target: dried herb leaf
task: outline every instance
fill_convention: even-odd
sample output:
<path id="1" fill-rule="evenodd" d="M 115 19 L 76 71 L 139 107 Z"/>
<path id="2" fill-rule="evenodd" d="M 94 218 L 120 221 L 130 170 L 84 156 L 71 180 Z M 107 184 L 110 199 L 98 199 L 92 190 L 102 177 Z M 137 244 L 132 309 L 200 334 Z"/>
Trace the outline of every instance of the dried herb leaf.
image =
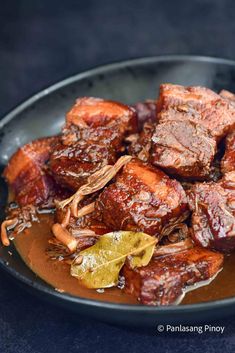
<path id="1" fill-rule="evenodd" d="M 120 231 L 106 234 L 100 237 L 96 244 L 80 252 L 80 254 L 83 258 L 82 263 L 78 265 L 74 262 L 71 266 L 71 275 L 78 278 L 82 283 L 85 286 L 89 288 L 102 288 L 111 287 L 117 285 L 119 273 L 127 257 L 132 268 L 137 267 L 146 266 L 151 259 L 157 239 L 144 233 L 138 232 Z"/>

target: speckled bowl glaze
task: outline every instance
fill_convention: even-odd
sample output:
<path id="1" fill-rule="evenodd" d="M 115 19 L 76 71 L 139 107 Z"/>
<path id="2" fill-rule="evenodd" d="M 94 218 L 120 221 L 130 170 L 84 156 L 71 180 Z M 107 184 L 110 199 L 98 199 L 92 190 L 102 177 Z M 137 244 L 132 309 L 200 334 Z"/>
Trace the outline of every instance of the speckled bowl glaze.
<path id="1" fill-rule="evenodd" d="M 0 121 L 0 162 L 2 169 L 12 154 L 20 146 L 33 139 L 58 133 L 64 121 L 65 114 L 78 96 L 96 96 L 119 101 L 130 104 L 157 96 L 159 84 L 165 82 L 176 83 L 186 85 L 202 85 L 216 90 L 227 89 L 235 92 L 235 62 L 223 59 L 192 56 L 177 56 L 176 55 L 136 59 L 108 65 L 90 70 L 67 79 L 37 94 L 16 108 Z M 167 323 L 194 323 L 215 320 L 235 313 L 235 298 L 190 305 L 159 307 L 136 305 L 117 304 L 86 299 L 58 292 L 39 278 L 26 266 L 12 245 L 10 249 L 0 246 L 0 267 L 10 275 L 13 279 L 39 297 L 49 301 L 54 305 L 59 305 L 81 315 L 87 315 L 97 319 L 116 324 L 135 326 L 150 326 Z M 3 219 L 7 195 L 7 187 L 2 179 L 0 185 L 1 198 L 0 203 L 0 214 Z M 13 255 L 9 255 L 9 249 Z"/>

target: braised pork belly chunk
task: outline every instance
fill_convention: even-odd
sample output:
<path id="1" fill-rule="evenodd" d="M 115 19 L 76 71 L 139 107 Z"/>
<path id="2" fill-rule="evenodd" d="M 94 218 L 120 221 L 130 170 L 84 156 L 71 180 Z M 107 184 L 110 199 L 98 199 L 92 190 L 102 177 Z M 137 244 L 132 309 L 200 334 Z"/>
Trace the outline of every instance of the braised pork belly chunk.
<path id="1" fill-rule="evenodd" d="M 160 86 L 160 92 L 157 104 L 157 115 L 158 123 L 152 136 L 152 144 L 150 156 L 151 163 L 162 168 L 169 173 L 180 177 L 193 179 L 204 180 L 209 179 L 212 163 L 217 151 L 217 145 L 225 135 L 235 128 L 235 107 L 230 101 L 210 90 L 202 87 L 186 87 L 178 85 L 165 84 Z"/>
<path id="2" fill-rule="evenodd" d="M 167 305 L 174 304 L 183 294 L 187 286 L 191 286 L 202 281 L 208 280 L 217 274 L 221 268 L 223 260 L 223 255 L 198 247 L 193 247 L 191 249 L 177 253 L 153 258 L 147 266 L 138 268 L 132 269 L 127 265 L 124 266 L 123 273 L 125 280 L 125 290 L 136 297 L 142 304 L 153 305 Z"/>
<path id="3" fill-rule="evenodd" d="M 100 99 L 98 98 L 86 97 L 77 100 L 75 104 L 66 116 L 66 123 L 63 129 L 62 141 L 65 146 L 81 140 L 96 144 L 100 142 L 105 143 L 112 147 L 117 151 L 122 150 L 123 148 L 122 144 L 124 137 L 128 136 L 129 134 L 137 132 L 137 115 L 135 109 L 117 102 Z"/>
<path id="4" fill-rule="evenodd" d="M 192 121 L 177 120 L 175 121 L 167 121 L 156 126 L 152 139 L 152 148 L 150 154 L 150 160 L 152 164 L 163 169 L 170 174 L 176 175 L 191 179 L 201 179 L 205 178 L 209 175 L 211 166 L 216 150 L 216 141 L 211 137 L 206 129 Z"/>
<path id="5" fill-rule="evenodd" d="M 192 212 L 192 236 L 196 243 L 203 247 L 214 249 L 224 252 L 235 250 L 235 172 L 231 172 L 226 174 L 224 178 L 220 182 L 214 183 L 198 183 L 192 188 L 188 194 L 189 198 L 189 205 Z"/>
<path id="6" fill-rule="evenodd" d="M 123 134 L 121 134 L 118 125 L 114 126 L 111 128 L 108 126 L 91 128 L 89 127 L 81 129 L 74 125 L 70 125 L 66 124 L 62 129 L 61 142 L 63 146 L 71 146 L 79 142 L 84 144 L 85 142 L 90 144 L 95 145 L 102 143 L 107 145 L 115 151 L 118 152 L 123 152 L 123 147 L 122 143 L 123 139 Z"/>
<path id="7" fill-rule="evenodd" d="M 234 105 L 230 103 L 230 101 L 222 97 L 209 89 L 202 87 L 186 87 L 178 85 L 166 84 L 160 85 L 160 92 L 157 104 L 158 118 L 159 122 L 169 120 L 174 120 L 178 119 L 191 120 L 206 128 L 213 137 L 218 141 L 222 139 L 228 132 L 232 131 L 235 126 L 235 114 Z"/>
<path id="8" fill-rule="evenodd" d="M 65 146 L 61 143 L 56 146 L 50 157 L 50 168 L 57 182 L 73 190 L 75 190 L 85 183 L 88 177 L 107 164 L 114 164 L 117 158 L 117 155 L 112 147 L 101 143 L 97 144 L 88 144 L 83 140 L 79 140 L 78 142 Z"/>
<path id="9" fill-rule="evenodd" d="M 196 86 L 187 87 L 185 86 L 167 83 L 160 85 L 160 90 L 159 97 L 157 103 L 157 109 L 158 113 L 166 109 L 172 108 L 176 108 L 180 106 L 190 107 L 195 108 L 200 108 L 213 101 L 218 99 L 218 95 L 210 89 L 204 87 Z"/>
<path id="10" fill-rule="evenodd" d="M 97 207 L 101 213 L 103 221 L 106 225 L 115 230 L 127 230 L 142 231 L 158 237 L 167 232 L 167 229 L 181 222 L 187 215 L 187 201 L 185 193 L 181 185 L 175 180 L 171 179 L 161 171 L 136 159 L 131 161 L 124 167 L 122 172 L 118 175 L 115 182 L 104 189 L 97 201 Z"/>
<path id="11" fill-rule="evenodd" d="M 68 113 L 66 117 L 66 122 L 60 142 L 54 150 L 50 158 L 50 167 L 53 175 L 56 180 L 63 185 L 67 186 L 74 190 L 86 182 L 87 178 L 105 165 L 114 163 L 124 148 L 123 143 L 125 136 L 137 131 L 137 122 L 136 113 L 133 108 L 111 101 L 107 101 L 96 98 L 83 98 L 77 100 L 76 104 Z"/>
<path id="12" fill-rule="evenodd" d="M 132 108 L 125 105 L 121 103 L 103 99 L 90 97 L 86 97 L 78 99 L 72 109 L 67 113 L 66 118 L 66 123 L 70 125 L 71 124 L 81 128 L 92 127 L 99 127 L 110 126 L 118 125 L 121 133 L 132 132 L 136 129 L 137 122 L 136 117 L 136 111 Z"/>
<path id="13" fill-rule="evenodd" d="M 14 191 L 16 200 L 21 206 L 24 206 L 30 204 L 38 205 L 49 201 L 49 199 L 54 197 L 63 198 L 68 195 L 67 191 L 62 189 L 59 185 L 57 185 L 51 176 L 47 165 L 46 164 L 49 159 L 51 151 L 58 141 L 58 137 L 50 137 L 46 138 L 42 138 L 29 143 L 18 149 L 18 150 L 11 158 L 3 174 L 10 187 Z"/>

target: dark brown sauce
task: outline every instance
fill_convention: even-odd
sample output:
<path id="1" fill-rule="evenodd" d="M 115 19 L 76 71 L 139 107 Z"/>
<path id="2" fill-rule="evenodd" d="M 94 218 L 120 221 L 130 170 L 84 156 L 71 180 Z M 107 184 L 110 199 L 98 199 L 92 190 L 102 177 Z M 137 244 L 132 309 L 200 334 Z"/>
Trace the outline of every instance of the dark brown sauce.
<path id="1" fill-rule="evenodd" d="M 14 242 L 17 249 L 23 259 L 30 268 L 40 277 L 55 288 L 56 290 L 66 292 L 77 296 L 104 301 L 119 303 L 137 304 L 137 301 L 131 296 L 126 294 L 121 290 L 117 288 L 105 289 L 103 293 L 99 293 L 95 290 L 88 289 L 83 287 L 79 284 L 78 280 L 70 275 L 70 266 L 62 261 L 55 261 L 48 258 L 45 251 L 48 246 L 48 240 L 52 235 L 50 230 L 53 220 L 52 215 L 42 215 L 40 218 L 40 223 L 34 223 L 33 227 L 18 235 Z M 225 256 L 224 268 L 210 284 L 196 289 L 186 294 L 182 302 L 184 304 L 203 302 L 235 296 L 235 278 L 234 274 L 235 266 L 235 254 Z"/>

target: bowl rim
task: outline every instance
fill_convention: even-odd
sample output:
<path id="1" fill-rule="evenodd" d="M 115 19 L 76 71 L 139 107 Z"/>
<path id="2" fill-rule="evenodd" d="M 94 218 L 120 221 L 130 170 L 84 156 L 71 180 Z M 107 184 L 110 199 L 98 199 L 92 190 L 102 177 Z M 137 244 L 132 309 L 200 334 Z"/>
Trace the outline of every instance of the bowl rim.
<path id="1" fill-rule="evenodd" d="M 39 277 L 42 283 L 33 281 L 26 276 L 11 267 L 0 256 L 0 267 L 12 277 L 28 287 L 34 288 L 38 293 L 36 294 L 43 294 L 54 297 L 61 301 L 92 307 L 123 311 L 128 311 L 142 313 L 164 313 L 168 314 L 173 313 L 184 313 L 198 311 L 210 310 L 218 307 L 223 308 L 235 305 L 235 297 L 231 297 L 223 299 L 211 301 L 192 304 L 188 304 L 163 306 L 150 306 L 139 304 L 131 304 L 107 302 L 77 296 L 66 293 L 57 292 L 54 287 Z M 144 65 L 153 63 L 178 61 L 205 62 L 215 64 L 220 64 L 230 66 L 235 66 L 235 61 L 230 59 L 215 57 L 196 55 L 173 55 L 150 56 L 124 60 L 102 65 L 71 76 L 56 83 L 46 88 L 35 94 L 17 106 L 1 119 L 0 124 L 0 129 L 1 129 L 25 109 L 39 100 L 59 89 L 79 80 L 86 79 L 95 75 L 106 73 L 113 70 L 135 65 Z M 28 267 L 33 272 L 24 262 L 21 258 L 24 265 Z"/>

